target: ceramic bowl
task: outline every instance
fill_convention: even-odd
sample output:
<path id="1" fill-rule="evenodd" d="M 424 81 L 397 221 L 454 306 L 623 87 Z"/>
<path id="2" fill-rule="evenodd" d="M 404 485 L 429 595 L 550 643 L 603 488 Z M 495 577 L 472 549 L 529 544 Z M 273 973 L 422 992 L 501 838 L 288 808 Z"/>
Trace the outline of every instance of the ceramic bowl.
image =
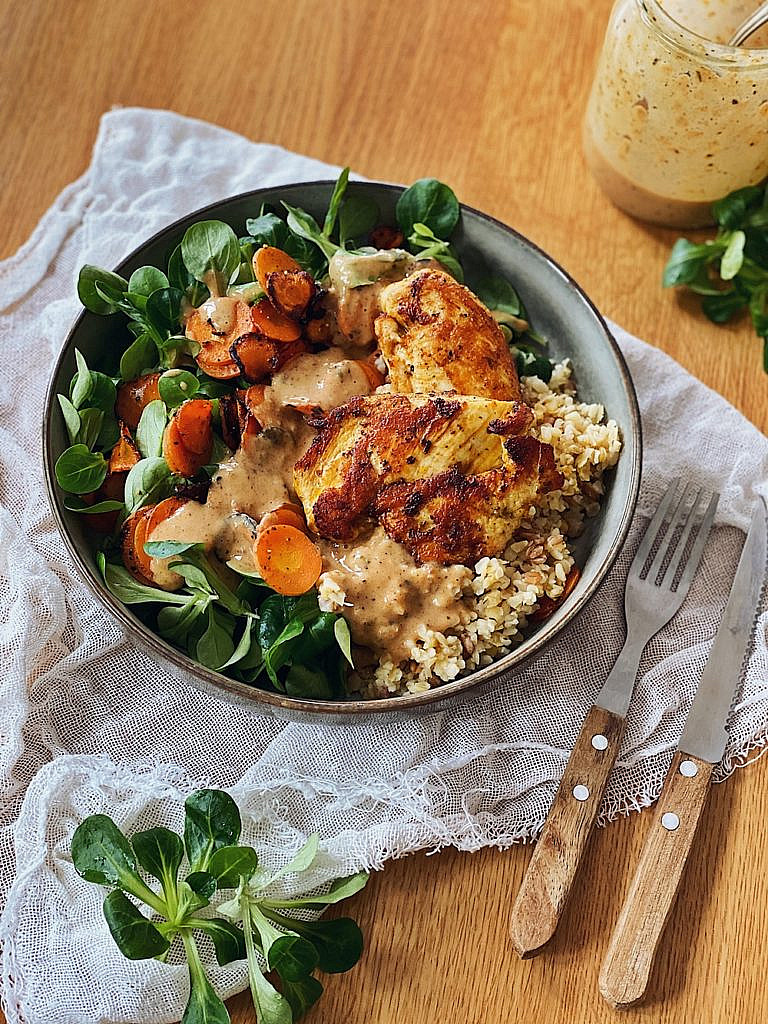
<path id="1" fill-rule="evenodd" d="M 200 665 L 152 632 L 133 612 L 108 593 L 94 563 L 92 538 L 88 535 L 87 518 L 66 510 L 54 474 L 54 462 L 69 443 L 56 395 L 66 393 L 75 368 L 74 348 L 82 352 L 91 368 L 115 372 L 105 353 L 123 350 L 126 324 L 123 317 L 104 318 L 83 311 L 65 340 L 52 375 L 45 406 L 44 433 L 45 476 L 53 512 L 65 544 L 77 568 L 94 593 L 134 640 L 175 675 L 200 688 L 262 713 L 303 720 L 366 721 L 395 713 L 407 715 L 472 699 L 473 692 L 490 687 L 501 674 L 512 672 L 552 642 L 595 594 L 622 547 L 634 512 L 639 487 L 641 460 L 641 430 L 635 390 L 625 362 L 601 315 L 573 279 L 543 251 L 500 221 L 464 205 L 454 240 L 470 283 L 487 268 L 509 279 L 519 292 L 538 331 L 549 340 L 551 358 L 571 358 L 581 400 L 602 403 L 621 429 L 623 449 L 617 468 L 607 475 L 607 492 L 600 513 L 573 547 L 582 577 L 565 602 L 518 647 L 489 666 L 425 693 L 372 700 L 323 701 L 298 699 L 243 684 Z M 139 266 L 153 264 L 162 267 L 190 224 L 201 219 L 221 219 L 243 235 L 245 219 L 255 215 L 264 202 L 279 206 L 280 198 L 305 209 L 322 221 L 334 183 L 322 181 L 251 191 L 203 208 L 172 224 L 142 244 L 114 270 L 126 278 Z M 367 193 L 379 204 L 383 223 L 396 223 L 394 210 L 401 188 L 377 183 L 352 183 L 349 191 Z"/>

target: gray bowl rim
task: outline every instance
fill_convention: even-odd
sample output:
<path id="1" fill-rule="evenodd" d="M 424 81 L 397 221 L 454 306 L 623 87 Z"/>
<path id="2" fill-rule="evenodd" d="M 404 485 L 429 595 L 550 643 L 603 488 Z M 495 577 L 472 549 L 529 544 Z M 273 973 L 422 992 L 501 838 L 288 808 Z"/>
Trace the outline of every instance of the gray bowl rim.
<path id="1" fill-rule="evenodd" d="M 630 481 L 618 529 L 610 548 L 587 586 L 569 606 L 563 606 L 558 617 L 545 624 L 515 650 L 475 672 L 422 693 L 367 700 L 326 701 L 295 698 L 238 682 L 203 666 L 164 641 L 128 612 L 127 608 L 108 591 L 95 566 L 90 566 L 69 534 L 61 509 L 54 471 L 55 460 L 51 435 L 51 424 L 60 370 L 87 311 L 83 309 L 71 326 L 55 362 L 46 393 L 43 426 L 43 463 L 47 495 L 57 528 L 80 576 L 102 604 L 107 608 L 139 646 L 164 661 L 170 661 L 196 689 L 259 713 L 290 712 L 304 714 L 349 716 L 411 711 L 466 695 L 514 669 L 541 652 L 586 607 L 617 558 L 627 537 L 639 493 L 642 461 L 642 429 L 636 391 L 626 360 L 600 312 L 573 277 L 543 249 L 503 221 L 461 202 L 460 209 L 503 230 L 542 257 L 588 307 L 602 331 L 617 364 L 630 409 L 630 428 L 635 440 Z M 212 202 L 166 225 L 131 251 L 113 270 L 118 274 L 148 247 L 165 236 L 181 230 L 183 225 L 212 214 L 224 204 L 313 187 L 333 187 L 333 179 L 320 179 L 250 190 Z M 406 186 L 369 180 L 349 182 L 356 188 L 371 186 L 400 194 Z"/>

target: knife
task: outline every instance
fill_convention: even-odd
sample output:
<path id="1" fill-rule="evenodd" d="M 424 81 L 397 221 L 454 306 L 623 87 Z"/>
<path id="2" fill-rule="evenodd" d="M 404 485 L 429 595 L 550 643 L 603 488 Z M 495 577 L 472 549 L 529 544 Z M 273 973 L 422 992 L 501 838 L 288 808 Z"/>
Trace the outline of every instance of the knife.
<path id="1" fill-rule="evenodd" d="M 724 614 L 661 793 L 632 883 L 615 927 L 600 974 L 600 992 L 614 1008 L 628 1007 L 642 999 L 647 987 L 656 952 L 671 911 L 709 791 L 712 773 L 724 755 L 728 736 L 726 727 L 732 703 L 741 681 L 742 669 L 752 631 L 759 613 L 768 560 L 766 505 L 761 497 L 754 512 Z"/>

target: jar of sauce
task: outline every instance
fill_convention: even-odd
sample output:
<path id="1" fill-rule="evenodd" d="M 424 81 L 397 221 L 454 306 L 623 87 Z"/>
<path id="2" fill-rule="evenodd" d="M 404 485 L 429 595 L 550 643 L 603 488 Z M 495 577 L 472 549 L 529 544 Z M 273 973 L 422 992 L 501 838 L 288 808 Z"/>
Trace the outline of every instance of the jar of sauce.
<path id="1" fill-rule="evenodd" d="M 640 219 L 674 227 L 696 227 L 711 223 L 711 203 L 736 188 L 759 183 L 768 176 L 768 32 L 763 28 L 738 49 L 725 44 L 738 26 L 758 5 L 756 0 L 618 0 L 614 5 L 585 116 L 583 137 L 586 160 L 598 183 L 617 206 Z"/>

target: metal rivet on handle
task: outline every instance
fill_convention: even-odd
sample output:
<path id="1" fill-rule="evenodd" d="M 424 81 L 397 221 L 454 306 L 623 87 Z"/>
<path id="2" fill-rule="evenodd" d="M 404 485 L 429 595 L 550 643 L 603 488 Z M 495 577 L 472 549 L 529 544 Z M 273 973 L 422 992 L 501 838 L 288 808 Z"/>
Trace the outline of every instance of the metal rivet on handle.
<path id="1" fill-rule="evenodd" d="M 607 737 L 601 734 L 597 734 L 592 737 L 591 743 L 594 749 L 602 751 L 608 747 L 608 741 Z"/>
<path id="2" fill-rule="evenodd" d="M 666 812 L 661 819 L 661 823 L 664 828 L 669 831 L 674 831 L 679 827 L 680 821 L 678 815 L 673 812 Z"/>
<path id="3" fill-rule="evenodd" d="M 589 789 L 583 785 L 576 785 L 571 793 L 577 801 L 584 801 L 588 799 L 590 795 Z"/>
<path id="4" fill-rule="evenodd" d="M 698 773 L 698 766 L 691 760 L 682 760 L 679 766 L 679 773 L 685 777 L 691 778 L 696 776 Z"/>

